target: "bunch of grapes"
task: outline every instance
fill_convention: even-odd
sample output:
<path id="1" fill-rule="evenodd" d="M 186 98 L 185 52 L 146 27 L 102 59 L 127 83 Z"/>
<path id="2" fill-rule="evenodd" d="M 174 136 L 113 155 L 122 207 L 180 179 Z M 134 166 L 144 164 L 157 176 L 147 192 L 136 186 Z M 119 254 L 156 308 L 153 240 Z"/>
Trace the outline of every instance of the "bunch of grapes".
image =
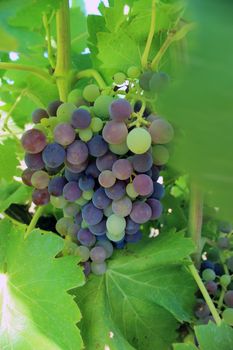
<path id="1" fill-rule="evenodd" d="M 233 257 L 232 250 L 233 246 L 232 235 L 233 230 L 231 225 L 225 223 L 220 225 L 221 234 L 216 243 L 216 246 L 209 249 L 207 253 L 207 260 L 205 260 L 201 263 L 200 274 L 208 292 L 224 321 L 233 327 Z M 209 320 L 214 321 L 207 304 L 201 297 L 197 302 L 195 310 L 195 315 L 197 316 L 201 323 L 208 323 Z"/>
<path id="2" fill-rule="evenodd" d="M 164 119 L 149 111 L 144 98 L 137 67 L 131 67 L 128 71 L 128 77 L 123 73 L 114 74 L 114 83 L 112 87 L 102 91 L 94 84 L 87 85 L 82 91 L 76 89 L 70 92 L 67 102 L 55 101 L 50 104 L 47 109 L 38 109 L 33 112 L 32 118 L 35 125 L 31 130 L 26 131 L 22 137 L 22 145 L 25 151 L 25 161 L 27 168 L 22 175 L 23 182 L 27 185 L 35 187 L 31 198 L 36 205 L 45 205 L 51 202 L 54 207 L 62 210 L 62 217 L 57 221 L 56 228 L 57 232 L 65 238 L 69 237 L 76 245 L 76 252 L 81 258 L 87 275 L 90 271 L 96 274 L 103 274 L 106 270 L 106 260 L 112 255 L 114 247 L 123 248 L 126 243 L 133 243 L 139 241 L 142 236 L 140 226 L 149 221 L 159 218 L 162 212 L 162 206 L 160 201 L 164 193 L 163 187 L 158 181 L 160 168 L 168 161 L 169 155 L 168 150 L 165 145 L 172 140 L 174 132 L 172 126 Z M 121 86 L 126 87 L 121 91 Z M 123 93 L 125 98 L 121 97 Z"/>

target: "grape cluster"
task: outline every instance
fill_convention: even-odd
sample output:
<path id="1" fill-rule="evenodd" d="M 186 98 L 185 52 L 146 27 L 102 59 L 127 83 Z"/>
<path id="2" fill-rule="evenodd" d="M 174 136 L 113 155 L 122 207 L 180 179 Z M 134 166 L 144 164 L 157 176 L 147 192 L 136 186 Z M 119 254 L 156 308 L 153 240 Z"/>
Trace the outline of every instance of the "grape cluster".
<path id="1" fill-rule="evenodd" d="M 207 290 L 222 317 L 229 325 L 233 326 L 233 273 L 232 234 L 233 230 L 230 224 L 220 225 L 221 234 L 216 243 L 216 247 L 211 247 L 207 253 L 207 260 L 205 260 L 201 263 L 200 274 Z M 199 298 L 195 310 L 195 314 L 200 321 L 200 323 L 206 323 L 210 320 L 214 321 L 210 313 L 208 306 L 203 299 Z"/>
<path id="2" fill-rule="evenodd" d="M 27 168 L 22 175 L 22 180 L 26 185 L 35 187 L 31 198 L 36 205 L 45 205 L 51 202 L 54 207 L 62 210 L 62 214 L 56 225 L 57 232 L 64 237 L 68 237 L 77 244 L 75 252 L 80 256 L 87 274 L 91 271 L 96 274 L 103 274 L 106 270 L 106 260 L 113 254 L 113 247 L 123 248 L 125 244 L 139 241 L 143 237 L 139 227 L 148 221 L 157 219 L 162 214 L 162 206 L 159 200 L 163 197 L 164 191 L 163 187 L 158 181 L 160 168 L 168 161 L 169 154 L 165 145 L 172 140 L 174 132 L 172 127 L 167 121 L 153 113 L 148 113 L 148 109 L 142 98 L 142 91 L 139 84 L 138 76 L 139 70 L 135 67 L 131 67 L 128 72 L 129 86 L 138 86 L 138 101 L 130 100 L 130 95 L 120 99 L 118 88 L 120 84 L 124 84 L 126 77 L 124 73 L 118 73 L 113 77 L 115 84 L 110 92 L 102 91 L 94 84 L 87 85 L 82 92 L 76 89 L 70 92 L 67 102 L 55 101 L 50 104 L 47 109 L 38 109 L 33 112 L 32 118 L 35 125 L 32 129 L 25 132 L 22 137 L 22 145 L 25 151 L 25 161 Z"/>

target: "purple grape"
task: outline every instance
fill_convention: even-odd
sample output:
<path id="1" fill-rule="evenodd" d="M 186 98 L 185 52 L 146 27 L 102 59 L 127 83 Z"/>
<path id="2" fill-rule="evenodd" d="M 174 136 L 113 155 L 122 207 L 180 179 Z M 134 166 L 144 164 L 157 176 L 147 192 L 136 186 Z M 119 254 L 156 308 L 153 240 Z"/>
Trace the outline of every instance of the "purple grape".
<path id="1" fill-rule="evenodd" d="M 100 172 L 97 167 L 95 163 L 96 162 L 94 162 L 90 163 L 87 167 L 85 172 L 87 174 L 85 175 L 90 175 L 94 178 L 98 178 L 98 177 L 100 173 Z"/>
<path id="2" fill-rule="evenodd" d="M 206 269 L 210 269 L 214 270 L 214 263 L 208 260 L 206 260 L 201 263 L 200 272 L 201 272 Z"/>
<path id="3" fill-rule="evenodd" d="M 48 190 L 46 189 L 35 189 L 33 193 L 32 194 L 32 201 L 33 201 L 35 205 L 44 205 L 48 204 L 50 200 L 50 196 Z"/>
<path id="4" fill-rule="evenodd" d="M 108 240 L 101 239 L 103 240 L 98 240 L 96 244 L 96 246 L 100 246 L 104 248 L 106 252 L 106 257 L 107 259 L 112 256 L 113 252 L 113 247 L 112 243 Z"/>
<path id="5" fill-rule="evenodd" d="M 96 263 L 98 262 L 92 262 L 91 265 L 91 270 L 93 274 L 98 275 L 102 275 L 106 272 L 107 268 L 106 262 Z"/>
<path id="6" fill-rule="evenodd" d="M 118 200 L 122 198 L 125 195 L 126 191 L 126 185 L 124 181 L 122 181 L 118 180 L 112 187 L 104 189 L 107 196 L 108 197 L 113 200 Z"/>
<path id="7" fill-rule="evenodd" d="M 67 161 L 72 164 L 74 165 L 78 165 L 84 163 L 88 158 L 88 149 L 85 143 L 79 140 L 77 140 L 67 147 Z"/>
<path id="8" fill-rule="evenodd" d="M 116 179 L 112 171 L 108 170 L 105 170 L 101 172 L 98 178 L 98 180 L 101 186 L 105 188 L 109 188 L 113 186 L 115 184 L 116 180 Z"/>
<path id="9" fill-rule="evenodd" d="M 216 275 L 218 276 L 222 276 L 224 273 L 224 269 L 222 265 L 223 264 L 217 263 L 214 265 L 214 270 Z"/>
<path id="10" fill-rule="evenodd" d="M 63 192 L 63 189 L 67 182 L 66 178 L 64 177 L 55 177 L 51 179 L 48 185 L 48 191 L 50 194 L 51 195 L 58 197 L 58 196 L 62 196 Z"/>
<path id="11" fill-rule="evenodd" d="M 114 245 L 116 249 L 123 249 L 124 248 L 126 243 L 124 239 L 123 240 L 116 242 L 114 242 Z"/>
<path id="12" fill-rule="evenodd" d="M 133 168 L 131 162 L 127 159 L 119 159 L 113 164 L 112 171 L 115 177 L 120 180 L 124 180 L 129 179 L 132 174 L 133 170 Z"/>
<path id="13" fill-rule="evenodd" d="M 161 184 L 157 182 L 153 182 L 153 192 L 151 196 L 151 197 L 159 200 L 163 198 L 165 193 L 165 191 L 163 185 L 161 185 Z"/>
<path id="14" fill-rule="evenodd" d="M 116 155 L 111 152 L 108 152 L 102 156 L 97 158 L 96 161 L 96 165 L 99 170 L 99 171 L 108 170 L 112 170 L 112 167 L 115 161 L 118 159 Z"/>
<path id="15" fill-rule="evenodd" d="M 97 247 L 92 248 L 90 252 L 90 257 L 92 261 L 99 263 L 103 262 L 107 257 L 107 254 L 104 248 L 100 246 L 95 246 Z"/>
<path id="16" fill-rule="evenodd" d="M 28 186 L 32 186 L 31 179 L 31 178 L 35 171 L 30 169 L 25 169 L 23 172 L 21 178 L 22 176 L 22 180 L 24 184 Z"/>
<path id="17" fill-rule="evenodd" d="M 64 186 L 63 191 L 63 195 L 65 199 L 71 202 L 73 202 L 75 201 L 82 196 L 82 192 L 79 187 L 77 183 L 75 182 L 69 182 Z"/>
<path id="18" fill-rule="evenodd" d="M 230 290 L 226 292 L 224 297 L 224 301 L 227 306 L 233 308 L 233 291 L 231 290 Z"/>
<path id="19" fill-rule="evenodd" d="M 54 130 L 54 137 L 55 141 L 63 146 L 67 146 L 69 145 L 75 140 L 76 134 L 74 130 L 70 124 L 66 123 L 62 123 L 62 124 L 57 125 Z"/>
<path id="20" fill-rule="evenodd" d="M 152 170 L 152 174 L 151 177 L 153 181 L 157 181 L 159 177 L 159 171 L 158 166 L 157 168 L 154 164 L 151 169 Z"/>
<path id="21" fill-rule="evenodd" d="M 125 230 L 126 234 L 130 235 L 131 234 L 135 234 L 138 230 L 139 232 L 140 225 L 132 220 L 131 220 L 129 216 L 126 220 L 126 228 Z"/>
<path id="22" fill-rule="evenodd" d="M 92 201 L 96 208 L 100 209 L 104 209 L 108 207 L 111 203 L 111 199 L 107 196 L 104 189 L 100 187 L 94 193 L 92 199 Z"/>
<path id="23" fill-rule="evenodd" d="M 50 176 L 53 176 L 59 173 L 63 168 L 63 164 L 59 165 L 61 166 L 55 168 L 51 168 L 47 166 L 45 166 L 46 171 L 47 171 Z"/>
<path id="24" fill-rule="evenodd" d="M 154 73 L 151 71 L 145 71 L 147 72 L 143 72 L 139 78 L 139 84 L 142 89 L 146 91 L 150 91 L 150 86 L 149 84 L 152 77 Z"/>
<path id="25" fill-rule="evenodd" d="M 45 135 L 42 132 L 42 131 L 36 129 L 32 129 L 27 131 L 23 134 L 21 141 L 23 147 L 26 152 L 34 154 L 39 153 L 45 148 L 46 144 L 47 144 Z"/>
<path id="26" fill-rule="evenodd" d="M 231 224 L 227 222 L 220 222 L 218 226 L 218 228 L 221 232 L 226 233 L 230 233 L 233 229 L 232 224 Z"/>
<path id="27" fill-rule="evenodd" d="M 209 308 L 205 301 L 201 299 L 197 300 L 197 302 L 195 306 L 194 312 L 196 316 L 200 319 L 204 319 L 205 317 L 209 316 L 210 312 Z"/>
<path id="28" fill-rule="evenodd" d="M 71 171 L 66 168 L 65 169 L 65 174 L 64 174 L 66 179 L 69 181 L 78 181 L 81 175 L 80 173 L 75 173 Z"/>
<path id="29" fill-rule="evenodd" d="M 87 261 L 83 263 L 83 271 L 86 277 L 91 273 L 91 263 L 88 261 Z"/>
<path id="30" fill-rule="evenodd" d="M 134 181 L 133 179 L 133 184 L 135 191 L 139 194 L 143 196 L 146 196 L 152 193 L 153 189 L 153 183 L 151 179 L 148 175 L 142 174 L 135 176 Z"/>
<path id="31" fill-rule="evenodd" d="M 229 249 L 230 247 L 230 243 L 228 238 L 226 237 L 220 237 L 217 242 L 218 247 L 223 250 Z"/>
<path id="32" fill-rule="evenodd" d="M 205 283 L 205 286 L 209 294 L 215 296 L 213 295 L 217 295 L 216 294 L 218 287 L 217 283 L 213 281 L 209 281 Z"/>
<path id="33" fill-rule="evenodd" d="M 104 140 L 108 142 L 110 144 L 121 144 L 126 141 L 126 139 L 128 134 L 128 130 L 126 124 L 122 122 L 108 121 L 105 125 L 102 133 Z"/>
<path id="34" fill-rule="evenodd" d="M 90 229 L 80 229 L 78 232 L 77 237 L 78 241 L 83 245 L 89 247 L 91 247 L 95 245 L 96 239 L 94 235 L 88 230 Z"/>
<path id="35" fill-rule="evenodd" d="M 139 224 L 142 224 L 150 220 L 152 215 L 152 211 L 150 206 L 146 203 L 137 201 L 138 202 L 134 202 L 133 205 L 132 210 L 130 214 L 130 218 L 135 222 Z"/>
<path id="36" fill-rule="evenodd" d="M 48 144 L 43 151 L 42 156 L 44 163 L 50 168 L 57 168 L 62 165 L 65 159 L 65 155 L 66 155 L 65 151 L 63 147 L 57 143 L 50 143 L 52 144 Z"/>
<path id="37" fill-rule="evenodd" d="M 46 110 L 41 108 L 37 108 L 39 109 L 34 110 L 32 114 L 32 119 L 33 123 L 38 124 L 36 123 L 40 123 L 41 119 L 44 118 L 49 118 L 49 116 Z"/>
<path id="38" fill-rule="evenodd" d="M 151 220 L 154 220 L 160 217 L 162 213 L 163 208 L 161 203 L 156 199 L 152 198 L 151 198 L 149 199 L 148 199 L 146 203 L 149 205 L 152 211 Z"/>
<path id="39" fill-rule="evenodd" d="M 136 243 L 142 239 L 142 232 L 140 231 L 138 231 L 134 234 L 129 234 L 131 235 L 127 234 L 125 236 L 125 241 L 128 243 Z"/>
<path id="40" fill-rule="evenodd" d="M 88 225 L 95 225 L 99 223 L 100 223 L 103 218 L 103 214 L 102 210 L 99 209 L 94 206 L 93 203 L 87 203 L 83 208 L 82 212 L 82 216 L 85 221 Z"/>
<path id="41" fill-rule="evenodd" d="M 106 221 L 104 218 L 101 222 L 95 225 L 91 225 L 89 226 L 89 230 L 95 235 L 100 236 L 98 235 L 102 235 L 106 233 Z"/>
<path id="42" fill-rule="evenodd" d="M 91 122 L 91 116 L 88 110 L 81 108 L 79 108 L 73 112 L 71 119 L 71 123 L 74 128 L 84 129 L 88 128 Z"/>
<path id="43" fill-rule="evenodd" d="M 67 170 L 71 172 L 72 173 L 80 174 L 78 175 L 80 176 L 87 167 L 88 163 L 88 158 L 86 161 L 77 165 L 75 165 L 71 163 L 69 163 L 66 159 L 65 163 Z"/>
<path id="44" fill-rule="evenodd" d="M 95 181 L 93 177 L 89 175 L 90 176 L 86 175 L 82 175 L 79 179 L 79 186 L 82 191 L 88 191 L 94 188 L 95 184 Z"/>
<path id="45" fill-rule="evenodd" d="M 74 218 L 75 219 L 75 223 L 79 225 L 81 224 L 83 219 L 82 220 L 82 215 L 81 211 L 77 213 Z"/>
<path id="46" fill-rule="evenodd" d="M 108 150 L 108 146 L 104 139 L 103 139 L 101 135 L 96 135 L 87 143 L 89 152 L 91 156 L 96 157 L 100 157 L 104 155 Z"/>
<path id="47" fill-rule="evenodd" d="M 130 199 L 126 196 L 116 201 L 113 201 L 112 203 L 112 207 L 113 213 L 119 216 L 125 217 L 129 215 L 132 209 L 132 203 Z"/>
<path id="48" fill-rule="evenodd" d="M 29 169 L 34 170 L 40 170 L 44 168 L 45 166 L 45 165 L 42 158 L 42 153 L 36 153 L 34 154 L 28 153 L 25 154 L 25 159 L 24 159 L 26 164 Z"/>
<path id="49" fill-rule="evenodd" d="M 140 173 L 144 173 L 150 170 L 153 164 L 153 159 L 151 153 L 147 152 L 143 154 L 134 155 L 132 158 L 132 163 L 134 170 Z"/>
<path id="50" fill-rule="evenodd" d="M 159 118 L 152 122 L 149 128 L 150 135 L 151 135 L 153 143 L 158 144 L 164 144 L 169 143 L 172 139 L 174 135 L 174 131 L 170 123 L 163 119 L 159 119 Z"/>
<path id="51" fill-rule="evenodd" d="M 132 108 L 130 104 L 127 100 L 123 99 L 120 99 L 113 101 L 110 106 L 109 111 L 111 117 L 114 121 L 118 122 L 122 122 L 128 119 L 132 113 Z"/>
<path id="52" fill-rule="evenodd" d="M 57 101 L 54 101 L 49 104 L 47 109 L 50 116 L 56 116 L 57 114 L 57 110 L 60 105 L 64 103 L 63 102 L 59 100 L 55 100 Z"/>

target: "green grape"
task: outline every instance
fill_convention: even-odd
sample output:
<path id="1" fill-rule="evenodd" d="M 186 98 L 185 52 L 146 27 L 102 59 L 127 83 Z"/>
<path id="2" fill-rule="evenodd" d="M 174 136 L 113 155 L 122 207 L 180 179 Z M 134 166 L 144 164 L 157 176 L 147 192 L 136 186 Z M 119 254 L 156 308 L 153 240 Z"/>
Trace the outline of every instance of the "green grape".
<path id="1" fill-rule="evenodd" d="M 163 165 L 167 163 L 169 159 L 169 153 L 166 147 L 161 145 L 156 145 L 152 147 L 152 151 L 153 163 L 156 165 Z"/>
<path id="2" fill-rule="evenodd" d="M 96 117 L 92 118 L 91 122 L 90 127 L 93 132 L 98 132 L 102 130 L 103 126 L 103 121 L 99 118 Z"/>
<path id="3" fill-rule="evenodd" d="M 73 219 L 69 217 L 63 217 L 59 219 L 56 224 L 56 229 L 59 234 L 63 236 L 67 235 L 69 226 L 71 226 L 73 223 Z"/>
<path id="4" fill-rule="evenodd" d="M 49 129 L 45 127 L 46 126 L 40 124 L 39 122 L 38 124 L 34 124 L 36 125 L 32 128 L 39 130 L 43 132 L 46 137 L 48 137 L 50 133 Z"/>
<path id="5" fill-rule="evenodd" d="M 83 191 L 82 197 L 86 200 L 88 200 L 88 201 L 92 199 L 94 191 L 92 190 L 88 190 L 90 191 Z"/>
<path id="6" fill-rule="evenodd" d="M 138 78 L 140 74 L 140 69 L 136 66 L 132 66 L 128 68 L 127 72 L 127 76 L 132 79 Z"/>
<path id="7" fill-rule="evenodd" d="M 127 145 L 130 150 L 131 151 L 136 154 L 142 154 L 146 152 L 150 148 L 151 144 L 151 137 L 148 131 L 143 128 L 142 128 L 138 127 L 140 128 L 135 128 L 130 131 L 127 137 Z"/>
<path id="8" fill-rule="evenodd" d="M 64 197 L 60 196 L 61 197 L 50 196 L 50 201 L 53 206 L 58 209 L 60 209 L 64 208 L 67 204 L 67 202 Z"/>
<path id="9" fill-rule="evenodd" d="M 114 214 L 112 214 L 112 215 L 108 217 L 106 224 L 108 232 L 113 235 L 117 235 L 116 236 L 122 233 L 125 229 L 126 225 L 126 221 L 124 218 Z"/>
<path id="10" fill-rule="evenodd" d="M 109 115 L 109 108 L 111 103 L 113 102 L 114 98 L 110 96 L 106 95 L 101 95 L 95 100 L 93 110 L 95 114 L 96 115 L 101 118 L 104 119 L 106 119 Z"/>
<path id="11" fill-rule="evenodd" d="M 107 232 L 106 235 L 108 239 L 114 242 L 118 242 L 122 240 L 123 239 L 125 235 L 125 231 L 122 232 L 114 233 Z"/>
<path id="12" fill-rule="evenodd" d="M 89 201 L 87 200 L 82 197 L 81 197 L 75 201 L 78 205 L 83 206 Z"/>
<path id="13" fill-rule="evenodd" d="M 57 110 L 57 117 L 59 121 L 59 123 L 67 122 L 71 122 L 70 121 L 72 114 L 77 108 L 74 104 L 70 103 L 64 103 L 60 105 Z"/>
<path id="14" fill-rule="evenodd" d="M 115 74 L 114 74 L 113 78 L 114 82 L 118 85 L 122 85 L 125 81 L 126 79 L 126 75 L 124 73 L 120 72 L 119 72 Z"/>
<path id="15" fill-rule="evenodd" d="M 113 214 L 112 207 L 112 205 L 109 205 L 108 207 L 104 209 L 104 214 L 107 218 L 108 217 Z"/>
<path id="16" fill-rule="evenodd" d="M 75 250 L 75 255 L 79 256 L 80 257 L 80 261 L 83 262 L 87 261 L 88 260 L 90 256 L 90 252 L 88 248 L 85 246 L 78 246 Z"/>
<path id="17" fill-rule="evenodd" d="M 130 198 L 134 199 L 139 195 L 135 190 L 133 184 L 134 183 L 129 183 L 126 187 L 126 192 Z"/>
<path id="18" fill-rule="evenodd" d="M 225 274 L 221 276 L 220 279 L 220 283 L 223 287 L 227 287 L 231 282 L 231 276 L 226 274 Z"/>
<path id="19" fill-rule="evenodd" d="M 63 213 L 65 217 L 70 217 L 74 216 L 78 213 L 80 212 L 80 206 L 79 208 L 78 204 L 72 202 L 71 204 L 69 201 L 63 209 Z"/>
<path id="20" fill-rule="evenodd" d="M 40 124 L 46 127 L 48 127 L 50 124 L 49 118 L 43 118 L 40 120 Z"/>
<path id="21" fill-rule="evenodd" d="M 124 142 L 120 144 L 109 144 L 109 148 L 111 151 L 112 152 L 118 155 L 122 155 L 126 154 L 129 150 L 128 146 L 127 146 L 126 142 Z"/>
<path id="22" fill-rule="evenodd" d="M 216 277 L 216 276 L 215 272 L 211 269 L 205 269 L 202 273 L 202 277 L 204 281 L 208 282 L 209 281 L 214 281 Z"/>
<path id="23" fill-rule="evenodd" d="M 96 99 L 100 94 L 99 88 L 98 86 L 94 84 L 89 84 L 91 85 L 88 85 L 84 88 L 83 93 L 83 97 L 89 102 L 94 102 Z"/>
<path id="24" fill-rule="evenodd" d="M 87 105 L 88 107 L 88 102 L 84 100 L 84 98 L 82 96 L 82 91 L 79 89 L 75 89 L 71 91 L 68 96 L 68 102 L 73 104 L 77 106 L 75 107 L 79 107 L 83 105 Z"/>
<path id="25" fill-rule="evenodd" d="M 233 308 L 227 308 L 223 311 L 222 316 L 223 320 L 228 324 L 232 326 L 233 326 Z"/>
<path id="26" fill-rule="evenodd" d="M 81 130 L 80 128 L 78 133 L 79 135 L 79 137 L 82 141 L 86 142 L 90 140 L 92 138 L 93 134 L 92 130 L 88 128 L 84 129 Z"/>
<path id="27" fill-rule="evenodd" d="M 55 128 L 59 123 L 58 119 L 56 118 L 58 117 L 49 117 L 49 124 L 52 131 L 55 129 Z"/>

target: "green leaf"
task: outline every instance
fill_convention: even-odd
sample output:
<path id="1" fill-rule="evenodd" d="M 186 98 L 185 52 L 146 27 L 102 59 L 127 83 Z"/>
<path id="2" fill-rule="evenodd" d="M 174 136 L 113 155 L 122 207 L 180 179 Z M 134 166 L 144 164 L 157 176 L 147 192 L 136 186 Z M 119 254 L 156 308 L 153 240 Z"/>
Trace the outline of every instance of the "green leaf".
<path id="1" fill-rule="evenodd" d="M 0 182 L 1 185 L 0 190 L 0 212 L 2 212 L 6 210 L 10 205 L 14 203 L 17 204 L 26 204 L 24 203 L 31 200 L 31 198 L 32 188 L 20 183 L 16 182 L 10 183 L 6 183 L 5 181 L 1 181 L 3 182 Z"/>
<path id="2" fill-rule="evenodd" d="M 1 39 L 0 44 L 0 51 L 16 51 L 18 47 L 18 44 L 16 39 L 8 33 L 2 28 L 0 28 L 0 35 Z"/>
<path id="3" fill-rule="evenodd" d="M 233 340 L 233 331 L 232 327 L 228 326 L 227 324 L 223 323 L 219 326 L 209 321 L 208 325 L 203 325 L 195 327 L 195 331 L 197 338 L 201 350 L 229 350 L 232 348 Z"/>
<path id="4" fill-rule="evenodd" d="M 115 253 L 108 265 L 108 269 L 104 277 L 91 276 L 89 281 L 85 287 L 77 290 L 77 301 L 81 309 L 83 316 L 81 327 L 85 345 L 89 349 L 102 348 L 106 345 L 115 350 L 128 349 L 150 350 L 154 349 L 167 350 L 170 345 L 176 338 L 177 321 L 191 320 L 195 287 L 190 275 L 183 266 L 182 261 L 194 249 L 190 240 L 183 237 L 180 233 L 171 232 L 167 234 L 162 234 L 154 239 L 145 239 L 144 244 L 129 245 L 127 250 Z M 99 315 L 104 315 L 100 321 Z"/>
<path id="5" fill-rule="evenodd" d="M 17 150 L 16 142 L 12 139 L 8 139 L 2 144 L 0 144 L 0 165 L 1 163 L 0 172 L 0 178 L 2 178 L 8 181 L 11 181 L 16 172 L 16 168 L 19 162 L 18 161 L 16 155 L 16 148 Z"/>
<path id="6" fill-rule="evenodd" d="M 42 235 L 39 230 L 32 231 L 28 238 L 24 240 L 24 232 L 13 227 L 9 222 L 4 220 L 0 224 L 0 269 L 1 287 L 0 291 L 1 301 L 1 315 L 0 348 L 5 349 L 34 350 L 32 349 L 44 350 L 83 349 L 82 340 L 76 324 L 81 318 L 80 312 L 73 300 L 72 296 L 67 294 L 67 291 L 84 283 L 81 268 L 77 266 L 77 258 L 72 256 L 60 258 L 54 258 L 63 249 L 64 241 L 52 233 Z"/>
<path id="7" fill-rule="evenodd" d="M 173 346 L 173 350 L 198 350 L 198 349 L 195 345 L 191 344 L 174 344 Z"/>
<path id="8" fill-rule="evenodd" d="M 87 28 L 87 23 L 85 15 L 83 13 L 79 7 L 75 7 L 77 8 L 71 8 L 70 11 L 70 16 L 71 36 L 71 40 L 72 50 L 76 53 L 80 53 L 86 48 L 87 44 L 87 39 L 88 35 Z"/>

